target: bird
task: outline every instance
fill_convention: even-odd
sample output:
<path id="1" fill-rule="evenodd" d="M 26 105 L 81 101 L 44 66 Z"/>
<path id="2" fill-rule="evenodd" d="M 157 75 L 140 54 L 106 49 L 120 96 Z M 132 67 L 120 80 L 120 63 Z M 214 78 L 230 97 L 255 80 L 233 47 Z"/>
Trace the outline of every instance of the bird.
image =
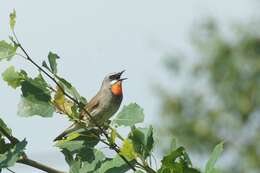
<path id="1" fill-rule="evenodd" d="M 124 70 L 120 72 L 110 73 L 106 75 L 99 90 L 95 96 L 85 105 L 83 110 L 80 113 L 80 121 L 79 122 L 75 122 L 63 132 L 54 139 L 54 141 L 62 140 L 70 134 L 79 130 L 80 129 L 84 129 L 94 127 L 98 125 L 98 126 L 102 126 L 106 122 L 108 122 L 111 117 L 117 112 L 121 104 L 123 97 L 123 95 L 122 82 L 128 78 L 121 78 L 122 74 L 126 71 Z M 87 114 L 90 113 L 91 117 Z"/>

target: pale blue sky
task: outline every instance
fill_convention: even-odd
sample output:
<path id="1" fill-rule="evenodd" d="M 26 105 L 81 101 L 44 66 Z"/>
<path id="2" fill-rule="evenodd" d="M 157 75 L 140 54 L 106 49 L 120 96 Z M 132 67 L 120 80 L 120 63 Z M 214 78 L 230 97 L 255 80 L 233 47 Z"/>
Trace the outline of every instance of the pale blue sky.
<path id="1" fill-rule="evenodd" d="M 18 13 L 16 30 L 20 40 L 35 60 L 39 62 L 46 56 L 49 50 L 56 52 L 62 58 L 59 62 L 59 73 L 73 83 L 83 95 L 89 98 L 93 96 L 99 87 L 101 81 L 106 73 L 127 69 L 126 76 L 130 79 L 124 83 L 125 96 L 123 104 L 135 101 L 144 108 L 146 115 L 145 123 L 155 123 L 158 104 L 149 84 L 159 80 L 163 83 L 167 83 L 161 63 L 164 53 L 185 50 L 190 51 L 187 47 L 190 29 L 195 22 L 210 15 L 216 18 L 224 24 L 230 21 L 243 21 L 254 16 L 253 9 L 258 8 L 249 0 L 220 0 L 216 1 L 210 0 L 164 0 L 160 1 L 144 0 L 133 0 L 129 1 L 113 0 L 88 1 L 84 0 L 72 1 L 51 0 L 39 1 L 32 0 L 22 1 L 10 1 L 2 0 L 0 8 L 0 17 L 1 25 L 0 39 L 7 39 L 10 32 L 8 26 L 9 14 L 14 7 Z M 0 96 L 2 97 L 0 115 L 13 130 L 14 134 L 21 139 L 26 137 L 29 143 L 27 149 L 29 156 L 34 159 L 60 169 L 66 169 L 64 160 L 58 149 L 53 147 L 52 139 L 69 124 L 66 119 L 56 115 L 50 119 L 44 119 L 36 116 L 31 118 L 21 118 L 16 115 L 20 92 L 19 90 L 15 91 L 0 80 Z M 30 65 L 20 58 L 9 63 L 0 62 L 0 72 L 13 63 L 17 68 L 23 68 L 34 73 L 37 73 Z M 16 172 L 41 172 L 25 166 L 17 166 L 13 168 Z"/>

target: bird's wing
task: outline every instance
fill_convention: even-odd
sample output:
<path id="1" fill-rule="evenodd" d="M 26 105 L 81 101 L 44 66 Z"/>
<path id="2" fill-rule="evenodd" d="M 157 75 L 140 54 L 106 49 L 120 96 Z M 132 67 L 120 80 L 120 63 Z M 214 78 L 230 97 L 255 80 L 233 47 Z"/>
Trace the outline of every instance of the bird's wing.
<path id="1" fill-rule="evenodd" d="M 98 95 L 97 95 L 91 99 L 86 105 L 85 107 L 84 107 L 86 111 L 87 111 L 92 115 L 95 110 L 99 105 L 100 101 L 99 103 L 100 98 L 99 100 Z M 87 115 L 85 111 L 83 109 L 80 114 L 80 119 L 88 119 L 90 118 L 86 117 Z"/>
<path id="2" fill-rule="evenodd" d="M 71 133 L 72 133 L 80 129 L 81 127 L 82 129 L 82 125 L 78 124 L 79 123 L 75 123 L 73 124 L 64 131 L 58 136 L 53 140 L 55 141 L 60 140 L 67 136 Z"/>
<path id="3" fill-rule="evenodd" d="M 99 103 L 100 98 L 99 100 L 97 96 L 94 97 L 94 98 L 90 100 L 90 101 L 85 107 L 86 110 L 90 112 L 90 113 L 98 107 L 100 102 Z"/>

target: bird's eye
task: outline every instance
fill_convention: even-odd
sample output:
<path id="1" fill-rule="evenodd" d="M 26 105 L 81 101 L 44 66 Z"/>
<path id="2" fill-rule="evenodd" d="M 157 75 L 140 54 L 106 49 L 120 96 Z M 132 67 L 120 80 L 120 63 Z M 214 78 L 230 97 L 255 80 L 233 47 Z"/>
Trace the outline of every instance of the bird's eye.
<path id="1" fill-rule="evenodd" d="M 112 74 L 114 75 L 110 75 L 109 78 L 110 80 L 114 80 L 119 78 L 121 77 L 116 74 Z"/>
<path id="2" fill-rule="evenodd" d="M 112 75 L 108 77 L 110 78 L 108 79 L 113 80 L 114 79 L 114 75 Z"/>

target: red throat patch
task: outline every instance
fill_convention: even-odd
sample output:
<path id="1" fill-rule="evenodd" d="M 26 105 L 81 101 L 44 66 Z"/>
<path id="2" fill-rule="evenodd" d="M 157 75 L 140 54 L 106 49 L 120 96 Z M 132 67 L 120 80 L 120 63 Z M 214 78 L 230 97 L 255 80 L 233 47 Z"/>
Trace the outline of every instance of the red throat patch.
<path id="1" fill-rule="evenodd" d="M 111 90 L 114 95 L 118 96 L 122 95 L 122 81 L 120 81 L 116 82 L 113 86 L 112 84 Z"/>

